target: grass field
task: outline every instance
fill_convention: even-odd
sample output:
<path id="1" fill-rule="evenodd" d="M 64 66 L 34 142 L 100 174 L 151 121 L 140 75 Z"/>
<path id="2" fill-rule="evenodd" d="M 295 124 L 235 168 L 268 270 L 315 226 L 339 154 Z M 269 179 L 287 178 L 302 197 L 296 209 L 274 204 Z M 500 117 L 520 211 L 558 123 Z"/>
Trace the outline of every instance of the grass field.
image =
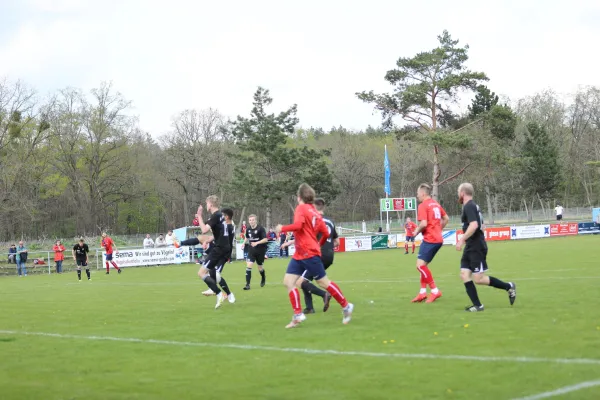
<path id="1" fill-rule="evenodd" d="M 431 267 L 444 296 L 434 304 L 412 304 L 408 301 L 418 292 L 418 274 L 414 267 L 415 257 L 400 250 L 339 254 L 329 274 L 356 306 L 353 322 L 342 326 L 339 306 L 333 302 L 330 312 L 313 314 L 299 329 L 284 330 L 292 315 L 286 291 L 281 284 L 286 260 L 269 260 L 266 265 L 269 285 L 260 289 L 256 272 L 252 291 L 243 292 L 244 267 L 240 262 L 227 265 L 224 274 L 237 297 L 237 303 L 214 310 L 215 299 L 200 296 L 206 286 L 196 278 L 196 265 L 155 268 L 136 268 L 107 276 L 94 270 L 91 282 L 76 283 L 76 274 L 0 278 L 0 399 L 7 399 L 449 399 L 515 399 L 600 379 L 600 264 L 600 236 L 490 243 L 491 275 L 518 283 L 518 299 L 511 309 L 505 292 L 486 287 L 478 287 L 486 312 L 470 314 L 463 311 L 469 300 L 458 277 L 459 254 L 450 246 L 443 247 Z M 552 397 L 563 399 L 600 399 L 600 385 Z"/>

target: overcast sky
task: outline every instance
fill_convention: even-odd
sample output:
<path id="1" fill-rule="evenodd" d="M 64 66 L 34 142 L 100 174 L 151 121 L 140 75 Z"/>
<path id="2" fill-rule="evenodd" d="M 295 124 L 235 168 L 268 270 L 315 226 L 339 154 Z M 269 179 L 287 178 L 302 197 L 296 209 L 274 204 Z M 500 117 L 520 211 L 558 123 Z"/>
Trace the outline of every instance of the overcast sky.
<path id="1" fill-rule="evenodd" d="M 600 39 L 600 0 L 543 1 L 523 0 L 481 1 L 323 0 L 283 1 L 239 0 L 221 1 L 145 0 L 0 0 L 0 77 L 23 80 L 44 95 L 67 86 L 89 89 L 98 86 L 101 81 L 110 81 L 133 105 L 132 113 L 139 116 L 141 127 L 156 137 L 168 130 L 173 116 L 186 108 L 217 108 L 227 116 L 247 115 L 251 108 L 252 95 L 258 85 L 269 88 L 278 109 L 297 103 L 301 125 L 327 128 L 340 125 L 352 129 L 362 129 L 369 124 L 379 125 L 380 117 L 355 97 L 354 92 L 365 90 L 387 91 L 389 87 L 383 79 L 385 72 L 394 67 L 397 58 L 435 47 L 438 36 L 445 28 L 463 44 L 470 44 L 470 68 L 488 73 L 491 89 L 514 100 L 550 87 L 563 94 L 575 91 L 579 85 L 600 85 L 598 46 Z"/>

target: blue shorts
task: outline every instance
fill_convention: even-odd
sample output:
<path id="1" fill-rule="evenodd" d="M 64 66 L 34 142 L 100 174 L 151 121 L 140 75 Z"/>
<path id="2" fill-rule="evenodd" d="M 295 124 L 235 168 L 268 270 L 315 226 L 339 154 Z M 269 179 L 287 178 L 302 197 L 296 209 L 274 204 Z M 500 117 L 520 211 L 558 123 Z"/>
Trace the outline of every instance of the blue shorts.
<path id="1" fill-rule="evenodd" d="M 112 261 L 113 255 L 113 253 L 109 253 L 111 254 L 106 254 L 106 261 Z"/>
<path id="2" fill-rule="evenodd" d="M 326 274 L 321 258 L 317 256 L 315 256 L 307 259 L 301 260 L 292 259 L 288 265 L 286 273 L 301 276 L 306 272 L 306 275 L 312 276 L 315 280 L 319 280 L 326 276 Z"/>
<path id="3" fill-rule="evenodd" d="M 420 246 L 418 255 L 418 259 L 425 261 L 426 263 L 430 263 L 433 259 L 441 247 L 442 247 L 443 243 L 431 243 L 423 241 Z"/>
<path id="4" fill-rule="evenodd" d="M 405 241 L 408 242 L 415 242 L 415 237 L 413 236 L 406 236 Z"/>

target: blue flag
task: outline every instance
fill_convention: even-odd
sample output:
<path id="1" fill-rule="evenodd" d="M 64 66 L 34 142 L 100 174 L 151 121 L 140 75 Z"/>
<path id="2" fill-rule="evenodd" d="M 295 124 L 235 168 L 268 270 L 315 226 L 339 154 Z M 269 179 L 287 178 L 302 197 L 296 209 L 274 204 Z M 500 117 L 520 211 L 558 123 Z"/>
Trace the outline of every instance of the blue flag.
<path id="1" fill-rule="evenodd" d="M 385 146 L 384 167 L 384 175 L 385 177 L 384 190 L 387 196 L 391 196 L 390 179 L 390 165 L 387 150 L 387 145 Z"/>

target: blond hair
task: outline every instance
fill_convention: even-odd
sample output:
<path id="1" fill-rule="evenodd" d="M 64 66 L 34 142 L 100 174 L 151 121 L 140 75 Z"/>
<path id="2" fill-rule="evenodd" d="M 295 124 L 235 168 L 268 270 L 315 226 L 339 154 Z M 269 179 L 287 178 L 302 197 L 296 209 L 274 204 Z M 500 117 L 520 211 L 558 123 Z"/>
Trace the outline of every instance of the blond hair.
<path id="1" fill-rule="evenodd" d="M 210 195 L 212 196 L 208 196 L 206 200 L 207 202 L 212 204 L 215 207 L 220 207 L 220 202 L 219 197 L 215 195 Z"/>
<path id="2" fill-rule="evenodd" d="M 466 182 L 459 185 L 458 191 L 463 193 L 468 196 L 473 196 L 474 192 L 473 184 L 467 183 Z"/>
<path id="3" fill-rule="evenodd" d="M 426 183 L 422 183 L 418 188 L 418 189 L 423 191 L 424 192 L 428 195 L 430 195 L 432 190 L 432 186 Z"/>

